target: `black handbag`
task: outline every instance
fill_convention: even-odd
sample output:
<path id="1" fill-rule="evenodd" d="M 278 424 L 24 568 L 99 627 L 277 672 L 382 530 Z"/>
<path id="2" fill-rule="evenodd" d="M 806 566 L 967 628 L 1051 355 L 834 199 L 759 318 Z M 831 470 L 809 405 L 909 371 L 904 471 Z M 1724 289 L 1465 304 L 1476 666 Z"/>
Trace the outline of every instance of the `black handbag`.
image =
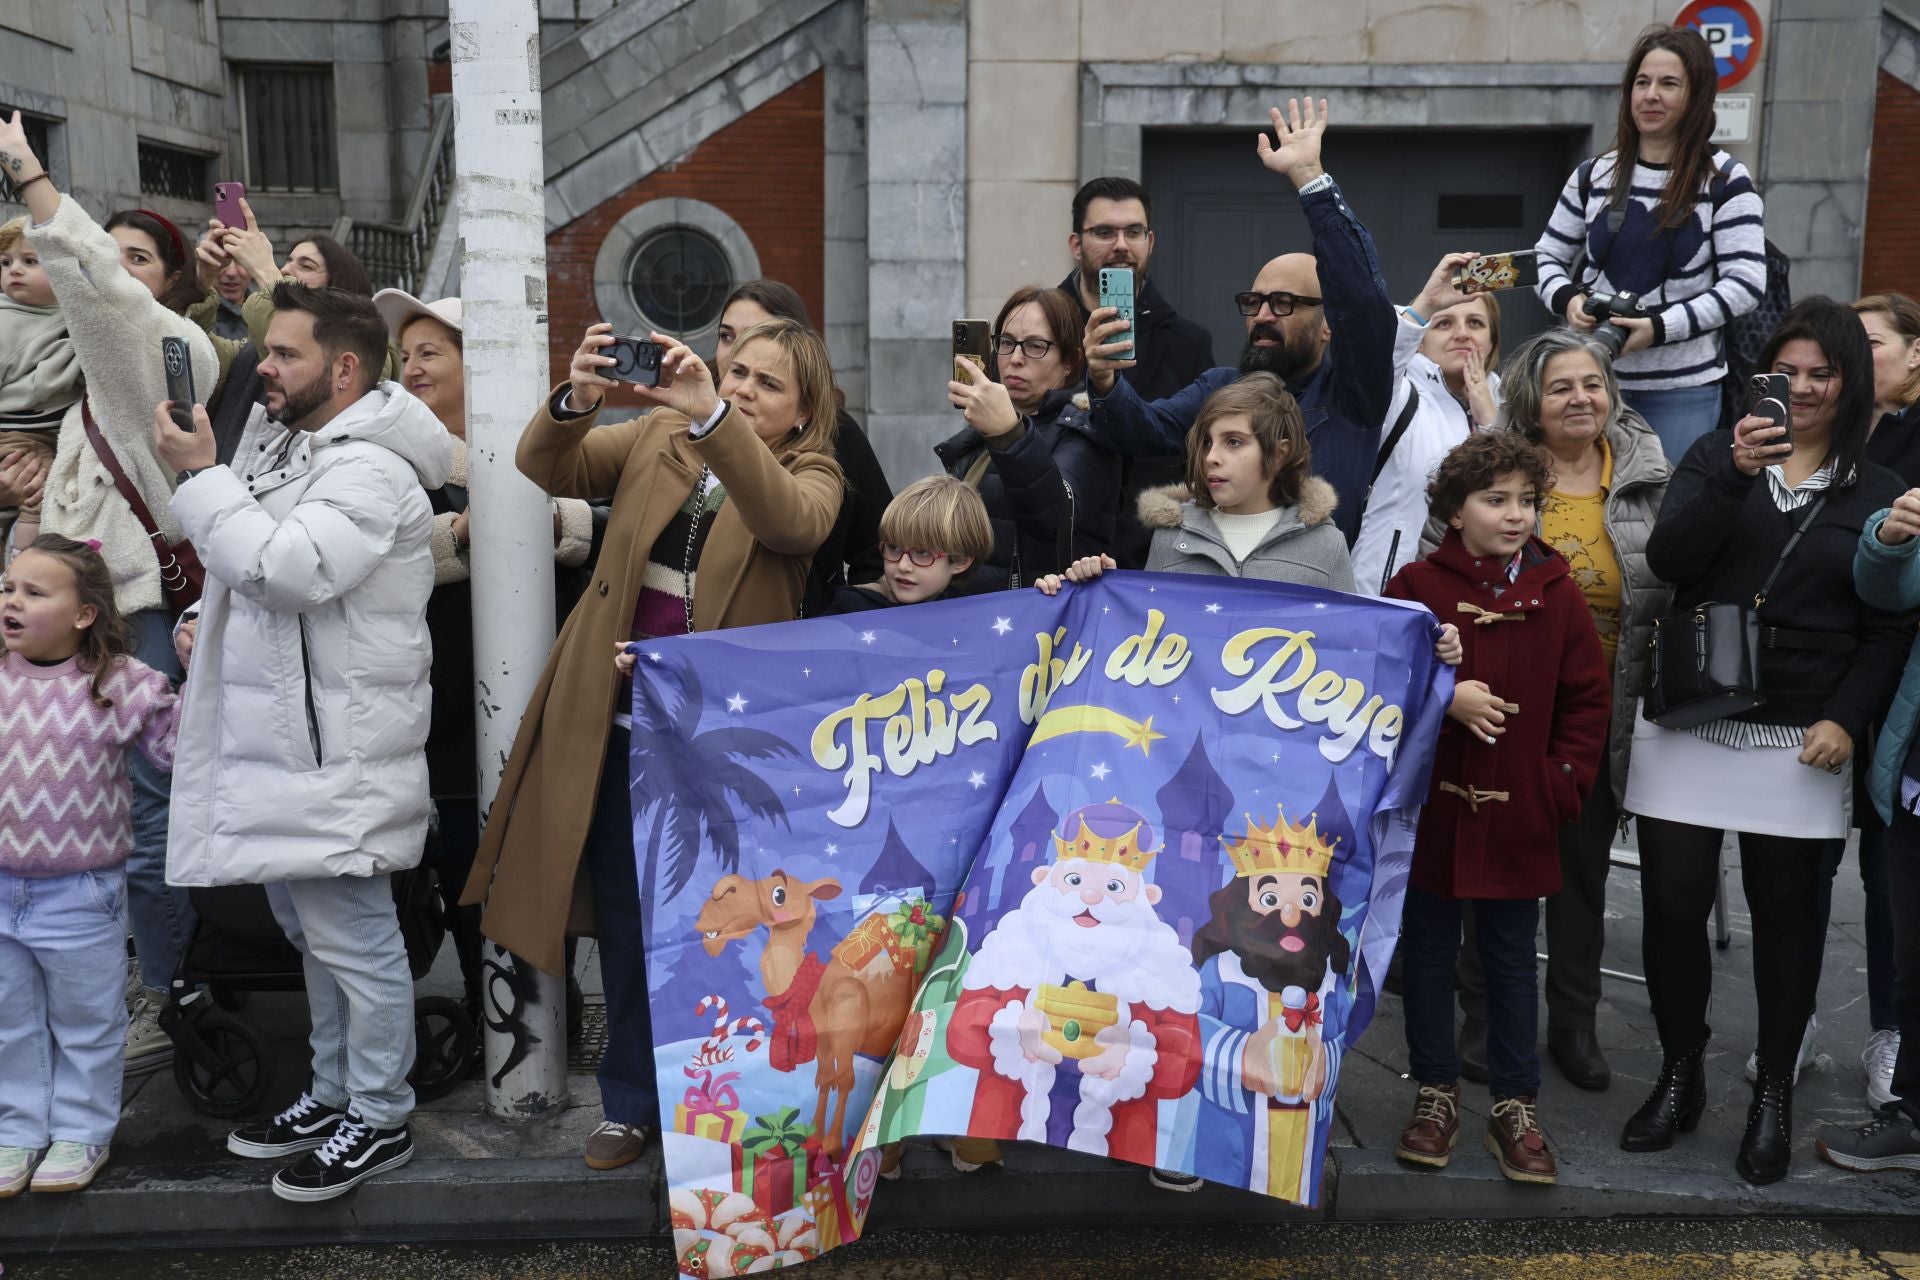
<path id="1" fill-rule="evenodd" d="M 1642 703 L 1642 716 L 1662 728 L 1684 730 L 1758 708 L 1766 702 L 1761 682 L 1760 655 L 1763 647 L 1817 647 L 1801 643 L 1812 636 L 1764 627 L 1758 615 L 1787 560 L 1824 505 L 1827 496 L 1822 493 L 1791 536 L 1750 608 L 1739 604 L 1706 602 L 1656 620 L 1651 639 L 1651 668 L 1648 692 Z"/>

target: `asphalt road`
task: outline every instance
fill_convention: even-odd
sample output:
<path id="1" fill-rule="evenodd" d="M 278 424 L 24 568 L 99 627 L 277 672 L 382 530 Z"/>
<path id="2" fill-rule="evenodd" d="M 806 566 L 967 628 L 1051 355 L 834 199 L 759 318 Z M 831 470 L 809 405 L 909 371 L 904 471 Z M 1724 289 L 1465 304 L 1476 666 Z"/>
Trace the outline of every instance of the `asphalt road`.
<path id="1" fill-rule="evenodd" d="M 1920 1279 L 1920 1220 L 1786 1221 L 1754 1218 L 1712 1221 L 1438 1222 L 1422 1224 L 1300 1226 L 1144 1232 L 1121 1229 L 1018 1234 L 880 1233 L 803 1268 L 804 1280 L 1009 1280 L 1019 1276 L 1052 1280 L 1123 1280 L 1170 1277 L 1186 1280 L 1288 1280 L 1336 1276 L 1344 1280 L 1452 1280 L 1456 1277 L 1549 1277 L 1553 1280 L 1815 1280 Z M 302 1247 L 297 1249 L 5 1257 L 6 1280 L 413 1280 L 671 1280 L 671 1252 L 664 1242 Z"/>

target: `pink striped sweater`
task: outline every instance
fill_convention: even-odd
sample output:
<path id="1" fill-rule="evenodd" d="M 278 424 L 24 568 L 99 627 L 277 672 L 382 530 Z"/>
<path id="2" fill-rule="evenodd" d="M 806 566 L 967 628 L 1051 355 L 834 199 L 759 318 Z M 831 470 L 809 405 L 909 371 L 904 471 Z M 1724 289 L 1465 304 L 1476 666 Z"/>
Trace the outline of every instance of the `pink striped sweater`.
<path id="1" fill-rule="evenodd" d="M 104 685 L 113 707 L 98 707 L 90 696 L 91 677 L 75 659 L 53 666 L 37 666 L 13 653 L 0 651 L 0 872 L 36 879 L 116 866 L 126 860 L 132 844 L 125 753 L 134 745 L 161 768 L 172 768 L 178 724 L 177 696 L 164 676 L 131 658 L 123 660 Z"/>

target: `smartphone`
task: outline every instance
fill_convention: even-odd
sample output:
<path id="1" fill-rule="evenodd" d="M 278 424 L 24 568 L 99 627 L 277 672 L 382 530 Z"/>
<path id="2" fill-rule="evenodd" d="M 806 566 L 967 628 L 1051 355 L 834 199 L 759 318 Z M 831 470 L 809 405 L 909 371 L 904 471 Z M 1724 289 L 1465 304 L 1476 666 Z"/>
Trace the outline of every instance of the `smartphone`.
<path id="1" fill-rule="evenodd" d="M 1133 348 L 1127 358 L 1137 361 L 1140 357 L 1137 330 L 1133 323 L 1135 315 L 1135 276 L 1132 268 L 1101 268 L 1098 275 L 1099 306 L 1117 308 L 1118 318 L 1128 322 L 1128 328 L 1108 336 L 1101 345 L 1111 345 L 1122 342 L 1133 342 Z"/>
<path id="2" fill-rule="evenodd" d="M 1793 445 L 1790 405 L 1791 384 L 1789 376 L 1781 373 L 1760 373 L 1751 376 L 1749 385 L 1751 414 L 1768 419 L 1786 429 L 1786 434 L 1770 443 Z"/>
<path id="3" fill-rule="evenodd" d="M 987 370 L 992 344 L 989 321 L 982 319 L 956 319 L 953 323 L 952 338 L 953 380 L 970 385 L 977 385 L 988 380 Z"/>
<path id="4" fill-rule="evenodd" d="M 1456 270 L 1453 279 L 1454 288 L 1464 293 L 1473 294 L 1532 287 L 1538 283 L 1537 251 L 1527 250 L 1477 256 Z"/>
<path id="5" fill-rule="evenodd" d="M 671 373 L 663 369 L 662 363 L 665 347 L 649 339 L 617 336 L 612 344 L 601 349 L 601 355 L 612 357 L 617 363 L 603 371 L 610 377 L 638 386 L 659 387 L 671 386 Z"/>
<path id="6" fill-rule="evenodd" d="M 244 184 L 237 182 L 215 183 L 215 215 L 225 228 L 246 228 L 246 217 L 240 203 L 247 193 Z"/>
<path id="7" fill-rule="evenodd" d="M 183 431 L 192 432 L 196 430 L 191 411 L 195 401 L 189 350 L 184 340 L 176 337 L 162 337 L 161 347 L 170 417 Z"/>

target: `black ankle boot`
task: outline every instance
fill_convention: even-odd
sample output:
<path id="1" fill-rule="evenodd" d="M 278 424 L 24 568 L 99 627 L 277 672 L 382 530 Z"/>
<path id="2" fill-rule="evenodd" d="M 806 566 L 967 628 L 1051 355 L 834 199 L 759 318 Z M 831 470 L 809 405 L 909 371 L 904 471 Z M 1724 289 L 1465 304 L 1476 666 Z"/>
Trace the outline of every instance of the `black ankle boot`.
<path id="1" fill-rule="evenodd" d="M 1792 1069 L 1782 1070 L 1763 1061 L 1760 1066 L 1736 1163 L 1736 1170 L 1744 1180 L 1755 1185 L 1765 1185 L 1781 1180 L 1788 1172 L 1791 1156 L 1792 1128 Z"/>
<path id="2" fill-rule="evenodd" d="M 1705 1106 L 1706 1094 L 1703 1063 L 1706 1043 L 1702 1042 L 1696 1049 L 1680 1057 L 1664 1059 L 1660 1075 L 1651 1094 L 1624 1126 L 1619 1145 L 1623 1150 L 1631 1152 L 1650 1152 L 1670 1149 L 1677 1133 L 1690 1133 L 1697 1127 Z"/>

